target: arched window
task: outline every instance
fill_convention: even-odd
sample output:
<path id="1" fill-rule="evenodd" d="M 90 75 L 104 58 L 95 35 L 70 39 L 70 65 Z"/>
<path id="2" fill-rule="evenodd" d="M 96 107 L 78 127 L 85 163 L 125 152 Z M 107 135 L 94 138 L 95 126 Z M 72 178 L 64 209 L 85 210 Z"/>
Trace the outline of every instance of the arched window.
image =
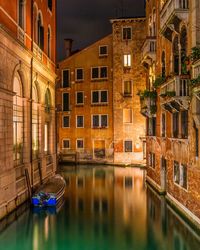
<path id="1" fill-rule="evenodd" d="M 18 25 L 23 29 L 24 29 L 25 23 L 25 1 L 23 0 L 18 0 Z"/>
<path id="2" fill-rule="evenodd" d="M 38 95 L 36 86 L 33 86 L 32 89 L 32 157 L 33 159 L 37 159 L 38 158 L 39 148 L 39 121 L 38 104 Z"/>
<path id="3" fill-rule="evenodd" d="M 23 115 L 23 96 L 22 85 L 21 80 L 19 74 L 16 74 L 13 81 L 13 91 L 15 94 L 13 97 L 13 155 L 14 165 L 18 165 L 22 163 L 23 159 L 23 120 L 24 122 Z"/>
<path id="4" fill-rule="evenodd" d="M 48 0 L 48 7 L 51 12 L 52 10 L 52 0 Z"/>
<path id="5" fill-rule="evenodd" d="M 49 139 L 50 135 L 50 123 L 48 119 L 45 121 L 44 132 L 44 151 L 47 155 L 49 152 L 49 145 L 50 137 Z M 49 88 L 47 88 L 45 95 L 45 111 L 47 115 L 50 113 L 51 101 L 51 94 Z"/>
<path id="6" fill-rule="evenodd" d="M 43 51 L 44 47 L 44 27 L 42 25 L 42 17 L 40 12 L 38 15 L 37 25 L 38 37 L 37 36 L 38 42 L 37 40 L 38 44 L 38 45 Z"/>
<path id="7" fill-rule="evenodd" d="M 187 74 L 186 55 L 187 57 L 187 32 L 186 27 L 183 27 L 181 30 L 180 40 L 181 50 L 181 74 Z"/>
<path id="8" fill-rule="evenodd" d="M 154 8 L 153 13 L 153 22 L 152 26 L 153 32 L 153 36 L 156 36 L 156 11 Z"/>
<path id="9" fill-rule="evenodd" d="M 165 53 L 163 50 L 161 59 L 162 71 L 162 77 L 165 77 L 166 75 L 166 64 L 165 60 L 166 62 Z"/>
<path id="10" fill-rule="evenodd" d="M 179 40 L 177 35 L 176 35 L 173 41 L 173 65 L 174 73 L 178 75 L 179 73 L 179 64 L 180 66 L 179 57 Z"/>
<path id="11" fill-rule="evenodd" d="M 50 59 L 51 56 L 51 31 L 50 27 L 48 27 L 47 40 L 47 54 Z"/>

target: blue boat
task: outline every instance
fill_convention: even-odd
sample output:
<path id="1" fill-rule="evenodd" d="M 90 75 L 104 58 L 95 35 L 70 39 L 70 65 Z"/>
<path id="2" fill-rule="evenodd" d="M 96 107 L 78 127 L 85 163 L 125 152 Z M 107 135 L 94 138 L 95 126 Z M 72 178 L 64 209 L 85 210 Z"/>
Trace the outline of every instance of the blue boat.
<path id="1" fill-rule="evenodd" d="M 63 177 L 59 175 L 56 175 L 50 179 L 43 185 L 38 189 L 32 197 L 32 205 L 34 206 L 38 206 L 49 207 L 56 206 L 61 198 L 64 196 L 66 183 Z"/>

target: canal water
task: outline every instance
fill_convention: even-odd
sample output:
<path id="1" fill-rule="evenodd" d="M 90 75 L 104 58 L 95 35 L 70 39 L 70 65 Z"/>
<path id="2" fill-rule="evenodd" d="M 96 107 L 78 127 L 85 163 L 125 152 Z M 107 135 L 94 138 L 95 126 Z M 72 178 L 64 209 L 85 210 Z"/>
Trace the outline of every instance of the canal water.
<path id="1" fill-rule="evenodd" d="M 163 197 L 156 194 L 145 182 L 145 170 L 134 168 L 95 167 L 87 166 L 75 168 L 66 166 L 62 168 L 61 173 L 66 180 L 67 187 L 66 188 L 65 201 L 58 209 L 53 209 L 37 211 L 30 209 L 26 210 L 12 222 L 7 219 L 7 224 L 0 225 L 0 249 L 5 250 L 200 250 L 200 235 L 196 232 L 168 205 Z"/>

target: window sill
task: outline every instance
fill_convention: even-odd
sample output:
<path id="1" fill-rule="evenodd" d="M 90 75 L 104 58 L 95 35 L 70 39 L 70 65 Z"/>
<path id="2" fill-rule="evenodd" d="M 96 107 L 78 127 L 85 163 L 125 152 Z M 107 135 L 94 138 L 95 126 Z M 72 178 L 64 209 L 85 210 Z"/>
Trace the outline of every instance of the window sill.
<path id="1" fill-rule="evenodd" d="M 108 54 L 99 54 L 100 59 L 101 58 L 105 58 L 108 57 Z"/>
<path id="2" fill-rule="evenodd" d="M 104 77 L 106 78 L 91 78 L 91 81 L 94 82 L 107 81 L 108 81 L 108 77 Z"/>
<path id="3" fill-rule="evenodd" d="M 92 103 L 91 105 L 92 107 L 95 106 L 108 106 L 108 103 Z"/>
<path id="4" fill-rule="evenodd" d="M 185 188 L 178 184 L 179 183 L 173 182 L 175 186 L 181 189 L 186 192 L 188 192 L 188 189 Z"/>
<path id="5" fill-rule="evenodd" d="M 84 79 L 79 79 L 81 80 L 76 79 L 75 82 L 78 83 L 83 83 L 84 81 Z"/>
<path id="6" fill-rule="evenodd" d="M 92 129 L 107 129 L 109 127 L 92 127 Z"/>
<path id="7" fill-rule="evenodd" d="M 76 107 L 84 107 L 84 104 L 76 104 Z"/>

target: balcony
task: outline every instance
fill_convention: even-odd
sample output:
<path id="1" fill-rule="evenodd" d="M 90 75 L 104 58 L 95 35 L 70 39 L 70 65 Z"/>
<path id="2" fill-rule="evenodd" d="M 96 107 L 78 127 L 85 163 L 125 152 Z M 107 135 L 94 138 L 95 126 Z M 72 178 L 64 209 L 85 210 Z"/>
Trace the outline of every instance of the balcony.
<path id="1" fill-rule="evenodd" d="M 147 67 L 148 69 L 148 65 L 151 65 L 154 60 L 155 62 L 156 56 L 156 37 L 147 37 L 142 48 L 142 62 L 143 66 Z"/>
<path id="2" fill-rule="evenodd" d="M 187 23 L 188 23 L 189 15 L 189 1 L 187 0 L 165 0 L 162 6 L 161 5 L 160 20 L 160 28 L 161 32 L 165 37 L 171 41 L 172 37 L 172 34 L 173 30 L 179 31 L 178 30 L 180 21 L 182 21 L 182 20 Z"/>
<path id="3" fill-rule="evenodd" d="M 189 89 L 190 79 L 189 79 L 185 76 L 176 76 L 168 80 L 161 86 L 160 93 L 160 103 L 162 108 L 170 112 L 174 112 L 174 111 L 178 112 L 181 110 L 188 110 L 190 101 L 190 93 Z"/>
<path id="4" fill-rule="evenodd" d="M 144 92 L 140 93 L 140 100 L 141 110 L 140 112 L 143 116 L 148 117 L 155 117 L 156 115 L 157 108 L 156 104 L 156 100 L 157 94 L 156 92 L 152 91 L 145 90 Z"/>

